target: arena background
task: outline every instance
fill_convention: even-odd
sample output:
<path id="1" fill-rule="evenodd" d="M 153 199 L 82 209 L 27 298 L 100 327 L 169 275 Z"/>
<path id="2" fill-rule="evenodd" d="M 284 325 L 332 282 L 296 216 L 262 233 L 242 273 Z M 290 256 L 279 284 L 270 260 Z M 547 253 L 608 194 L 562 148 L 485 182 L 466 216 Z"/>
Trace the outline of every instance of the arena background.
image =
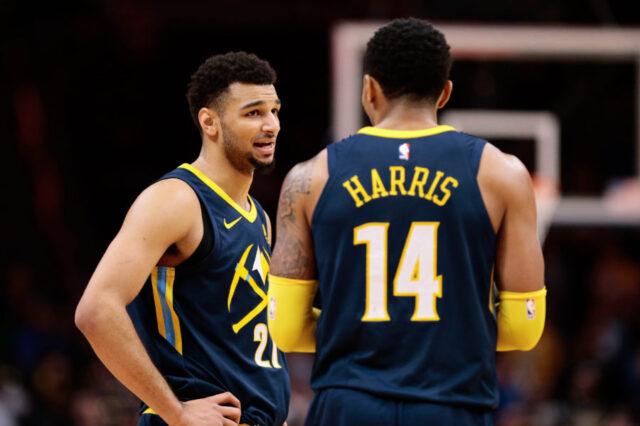
<path id="1" fill-rule="evenodd" d="M 275 170 L 256 177 L 252 192 L 274 219 L 278 193 L 284 175 L 296 162 L 307 159 L 332 140 L 332 89 L 336 80 L 331 32 L 341 23 L 384 22 L 395 17 L 418 16 L 445 25 L 497 25 L 558 29 L 590 27 L 617 30 L 638 30 L 640 16 L 628 1 L 503 0 L 430 2 L 414 0 L 304 1 L 199 1 L 101 0 L 38 3 L 7 0 L 0 2 L 0 151 L 2 162 L 0 336 L 0 425 L 135 425 L 137 401 L 103 368 L 73 324 L 73 311 L 92 271 L 138 193 L 165 172 L 196 157 L 201 141 L 190 118 L 184 94 L 188 77 L 207 56 L 231 50 L 248 50 L 268 59 L 279 74 L 277 89 L 283 104 Z M 572 57 L 507 59 L 481 53 L 455 61 L 452 72 L 454 92 L 447 110 L 549 111 L 560 125 L 560 178 L 557 184 L 563 196 L 586 196 L 600 199 L 604 210 L 584 220 L 553 220 L 544 245 L 549 308 L 545 335 L 533 352 L 504 354 L 499 357 L 502 405 L 496 416 L 497 425 L 640 425 L 640 207 L 638 133 L 640 64 L 633 54 L 609 60 Z M 290 356 L 294 392 L 289 425 L 301 425 L 311 394 L 307 384 L 312 357 Z M 536 162 L 534 144 L 506 138 L 494 141 L 503 149 L 518 154 L 531 169 Z"/>

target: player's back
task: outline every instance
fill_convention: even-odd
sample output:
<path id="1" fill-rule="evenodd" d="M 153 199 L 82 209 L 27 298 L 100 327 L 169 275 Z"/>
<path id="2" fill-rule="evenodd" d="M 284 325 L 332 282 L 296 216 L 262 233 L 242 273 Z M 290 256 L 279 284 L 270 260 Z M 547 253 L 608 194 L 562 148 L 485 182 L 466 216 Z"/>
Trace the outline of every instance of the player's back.
<path id="1" fill-rule="evenodd" d="M 391 398 L 493 407 L 499 402 L 495 366 L 496 327 L 492 297 L 492 278 L 496 238 L 476 180 L 479 163 L 485 141 L 456 131 L 447 125 L 419 131 L 396 131 L 368 128 L 327 148 L 329 178 L 316 206 L 312 220 L 312 230 L 319 277 L 319 295 L 322 311 L 316 332 L 317 352 L 312 377 L 312 388 L 343 387 L 358 389 Z"/>

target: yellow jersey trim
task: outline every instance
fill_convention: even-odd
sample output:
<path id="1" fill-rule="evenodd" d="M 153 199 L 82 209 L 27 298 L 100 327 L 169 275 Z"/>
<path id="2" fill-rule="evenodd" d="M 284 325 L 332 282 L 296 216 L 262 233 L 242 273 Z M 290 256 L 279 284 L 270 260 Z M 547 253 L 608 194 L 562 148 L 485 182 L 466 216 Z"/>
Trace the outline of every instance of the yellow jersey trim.
<path id="1" fill-rule="evenodd" d="M 495 299 L 494 293 L 495 285 L 494 281 L 495 263 L 492 267 L 491 272 L 490 281 L 489 302 L 489 311 L 494 315 L 496 314 L 495 309 L 495 302 L 494 297 Z"/>
<path id="2" fill-rule="evenodd" d="M 257 218 L 257 209 L 251 196 L 247 196 L 251 206 L 249 211 L 247 211 L 240 206 L 223 190 L 202 172 L 192 165 L 187 163 L 184 163 L 178 167 L 188 170 L 201 180 L 232 207 L 236 210 L 246 219 L 252 224 Z"/>
<path id="3" fill-rule="evenodd" d="M 182 356 L 182 342 L 180 321 L 173 307 L 173 291 L 175 279 L 175 268 L 171 267 L 157 267 L 152 270 L 151 278 L 158 330 L 161 336 L 166 339 Z"/>
<path id="4" fill-rule="evenodd" d="M 356 133 L 389 138 L 404 139 L 423 137 L 434 135 L 450 131 L 456 131 L 456 129 L 447 125 L 441 125 L 432 128 L 416 130 L 395 130 L 379 128 L 368 126 L 361 129 Z"/>
<path id="5" fill-rule="evenodd" d="M 161 299 L 158 289 L 158 269 L 156 266 L 152 271 L 151 278 L 153 293 L 158 331 L 162 336 L 166 338 L 166 332 Z"/>
<path id="6" fill-rule="evenodd" d="M 166 298 L 169 307 L 172 320 L 174 341 L 174 346 L 178 352 L 182 355 L 182 342 L 180 322 L 176 313 L 173 306 L 173 291 L 175 280 L 175 268 L 167 268 Z"/>

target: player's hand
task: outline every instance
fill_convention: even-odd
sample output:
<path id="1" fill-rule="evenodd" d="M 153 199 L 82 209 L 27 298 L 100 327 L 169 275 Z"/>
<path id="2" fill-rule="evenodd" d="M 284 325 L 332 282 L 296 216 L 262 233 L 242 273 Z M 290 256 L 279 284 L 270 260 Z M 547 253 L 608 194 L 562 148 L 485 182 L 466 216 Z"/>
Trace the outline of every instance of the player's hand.
<path id="1" fill-rule="evenodd" d="M 226 392 L 205 398 L 193 400 L 182 403 L 183 409 L 180 417 L 174 425 L 178 426 L 230 426 L 239 424 L 241 413 L 241 405 L 239 400 L 229 392 Z"/>

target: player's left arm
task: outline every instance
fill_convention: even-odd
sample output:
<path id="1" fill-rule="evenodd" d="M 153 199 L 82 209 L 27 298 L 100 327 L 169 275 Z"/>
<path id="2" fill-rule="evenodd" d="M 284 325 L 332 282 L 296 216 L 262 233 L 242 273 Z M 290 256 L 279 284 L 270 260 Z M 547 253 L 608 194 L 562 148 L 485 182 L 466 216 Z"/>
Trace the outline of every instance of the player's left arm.
<path id="1" fill-rule="evenodd" d="M 497 160 L 490 171 L 499 171 L 498 186 L 505 204 L 505 211 L 497 235 L 495 276 L 499 291 L 499 305 L 497 313 L 497 351 L 530 350 L 535 346 L 542 335 L 546 314 L 546 289 L 544 285 L 544 262 L 536 228 L 536 209 L 534 192 L 529 174 L 524 166 L 517 158 L 499 153 L 493 160 Z"/>
<path id="2" fill-rule="evenodd" d="M 319 311 L 312 306 L 317 289 L 317 276 L 311 228 L 311 218 L 316 204 L 328 177 L 326 157 L 326 150 L 324 150 L 309 161 L 297 165 L 290 171 L 284 181 L 279 200 L 276 228 L 277 232 L 274 250 L 271 261 L 268 296 L 270 309 L 268 319 L 270 333 L 278 348 L 286 352 L 315 352 L 315 330 Z"/>

